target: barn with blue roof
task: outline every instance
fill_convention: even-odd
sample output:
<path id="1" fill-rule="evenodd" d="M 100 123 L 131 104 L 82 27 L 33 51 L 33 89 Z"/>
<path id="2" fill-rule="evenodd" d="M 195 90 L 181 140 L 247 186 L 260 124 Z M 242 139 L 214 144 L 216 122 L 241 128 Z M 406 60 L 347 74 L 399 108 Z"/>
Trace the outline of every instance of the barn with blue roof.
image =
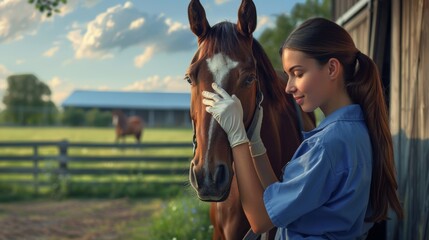
<path id="1" fill-rule="evenodd" d="M 75 90 L 62 104 L 62 108 L 78 108 L 86 110 L 95 109 L 102 111 L 111 111 L 117 109 L 121 109 L 127 116 L 136 115 L 144 119 L 146 126 L 151 127 L 191 127 L 189 114 L 190 104 L 190 93 L 166 92 L 142 92 L 120 91 L 104 91 L 82 90 Z"/>

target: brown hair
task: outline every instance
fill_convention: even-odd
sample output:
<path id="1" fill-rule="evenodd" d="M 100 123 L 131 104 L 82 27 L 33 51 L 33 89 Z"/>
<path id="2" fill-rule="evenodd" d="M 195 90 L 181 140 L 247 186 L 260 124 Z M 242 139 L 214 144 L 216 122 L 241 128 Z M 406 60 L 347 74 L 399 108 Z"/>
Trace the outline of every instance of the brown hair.
<path id="1" fill-rule="evenodd" d="M 396 192 L 397 186 L 392 140 L 389 127 L 387 106 L 384 98 L 383 89 L 377 68 L 374 62 L 366 55 L 362 53 L 356 48 L 352 38 L 344 28 L 329 20 L 321 18 L 313 18 L 304 22 L 290 34 L 283 45 L 280 50 L 280 55 L 285 48 L 303 52 L 310 57 L 316 59 L 321 66 L 326 63 L 330 58 L 334 58 L 338 59 L 344 69 L 344 79 L 347 91 L 353 102 L 357 103 L 362 107 L 372 144 L 373 166 L 370 194 L 370 205 L 372 212 L 372 216 L 367 220 L 376 222 L 387 219 L 389 205 L 394 210 L 399 218 L 403 218 L 403 210 Z"/>

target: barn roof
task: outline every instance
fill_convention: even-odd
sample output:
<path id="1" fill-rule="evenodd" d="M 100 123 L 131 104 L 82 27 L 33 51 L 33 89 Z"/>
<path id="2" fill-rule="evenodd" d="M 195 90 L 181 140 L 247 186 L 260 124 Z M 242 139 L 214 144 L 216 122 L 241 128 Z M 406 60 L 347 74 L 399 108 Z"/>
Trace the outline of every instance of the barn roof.
<path id="1" fill-rule="evenodd" d="M 182 110 L 190 108 L 190 93 L 164 92 L 141 92 L 119 91 L 103 91 L 81 90 L 76 90 L 62 103 L 62 107 L 72 107 L 95 108 L 111 108 L 134 109 L 163 109 Z"/>

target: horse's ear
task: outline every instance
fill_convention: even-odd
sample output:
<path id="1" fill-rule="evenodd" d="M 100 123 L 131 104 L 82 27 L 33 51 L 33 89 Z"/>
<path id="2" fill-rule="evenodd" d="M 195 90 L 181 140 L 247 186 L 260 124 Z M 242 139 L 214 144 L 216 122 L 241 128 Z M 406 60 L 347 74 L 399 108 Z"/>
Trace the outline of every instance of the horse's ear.
<path id="1" fill-rule="evenodd" d="M 237 26 L 238 30 L 241 34 L 245 36 L 250 37 L 252 36 L 252 34 L 256 28 L 257 22 L 257 17 L 256 8 L 252 0 L 242 0 L 242 2 L 238 11 L 238 21 Z"/>
<path id="2" fill-rule="evenodd" d="M 188 6 L 188 17 L 191 29 L 194 34 L 198 37 L 199 41 L 199 43 L 201 39 L 205 37 L 205 36 L 208 32 L 210 28 L 210 26 L 207 20 L 205 11 L 199 0 L 191 0 L 191 1 Z"/>

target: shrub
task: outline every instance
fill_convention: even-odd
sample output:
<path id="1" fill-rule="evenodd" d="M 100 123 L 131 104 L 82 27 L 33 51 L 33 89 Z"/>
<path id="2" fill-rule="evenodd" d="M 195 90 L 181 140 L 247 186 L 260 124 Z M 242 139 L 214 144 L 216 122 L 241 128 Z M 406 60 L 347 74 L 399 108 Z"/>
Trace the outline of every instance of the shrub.
<path id="1" fill-rule="evenodd" d="M 64 110 L 63 117 L 63 124 L 69 126 L 83 126 L 85 122 L 85 113 L 82 109 L 74 108 L 67 108 Z"/>
<path id="2" fill-rule="evenodd" d="M 213 228 L 210 222 L 209 215 L 209 203 L 202 202 L 194 196 L 180 196 L 169 201 L 163 208 L 163 210 L 152 218 L 152 223 L 149 229 L 149 239 L 178 239 L 176 240 L 193 239 L 197 240 L 204 239 L 212 239 Z"/>

